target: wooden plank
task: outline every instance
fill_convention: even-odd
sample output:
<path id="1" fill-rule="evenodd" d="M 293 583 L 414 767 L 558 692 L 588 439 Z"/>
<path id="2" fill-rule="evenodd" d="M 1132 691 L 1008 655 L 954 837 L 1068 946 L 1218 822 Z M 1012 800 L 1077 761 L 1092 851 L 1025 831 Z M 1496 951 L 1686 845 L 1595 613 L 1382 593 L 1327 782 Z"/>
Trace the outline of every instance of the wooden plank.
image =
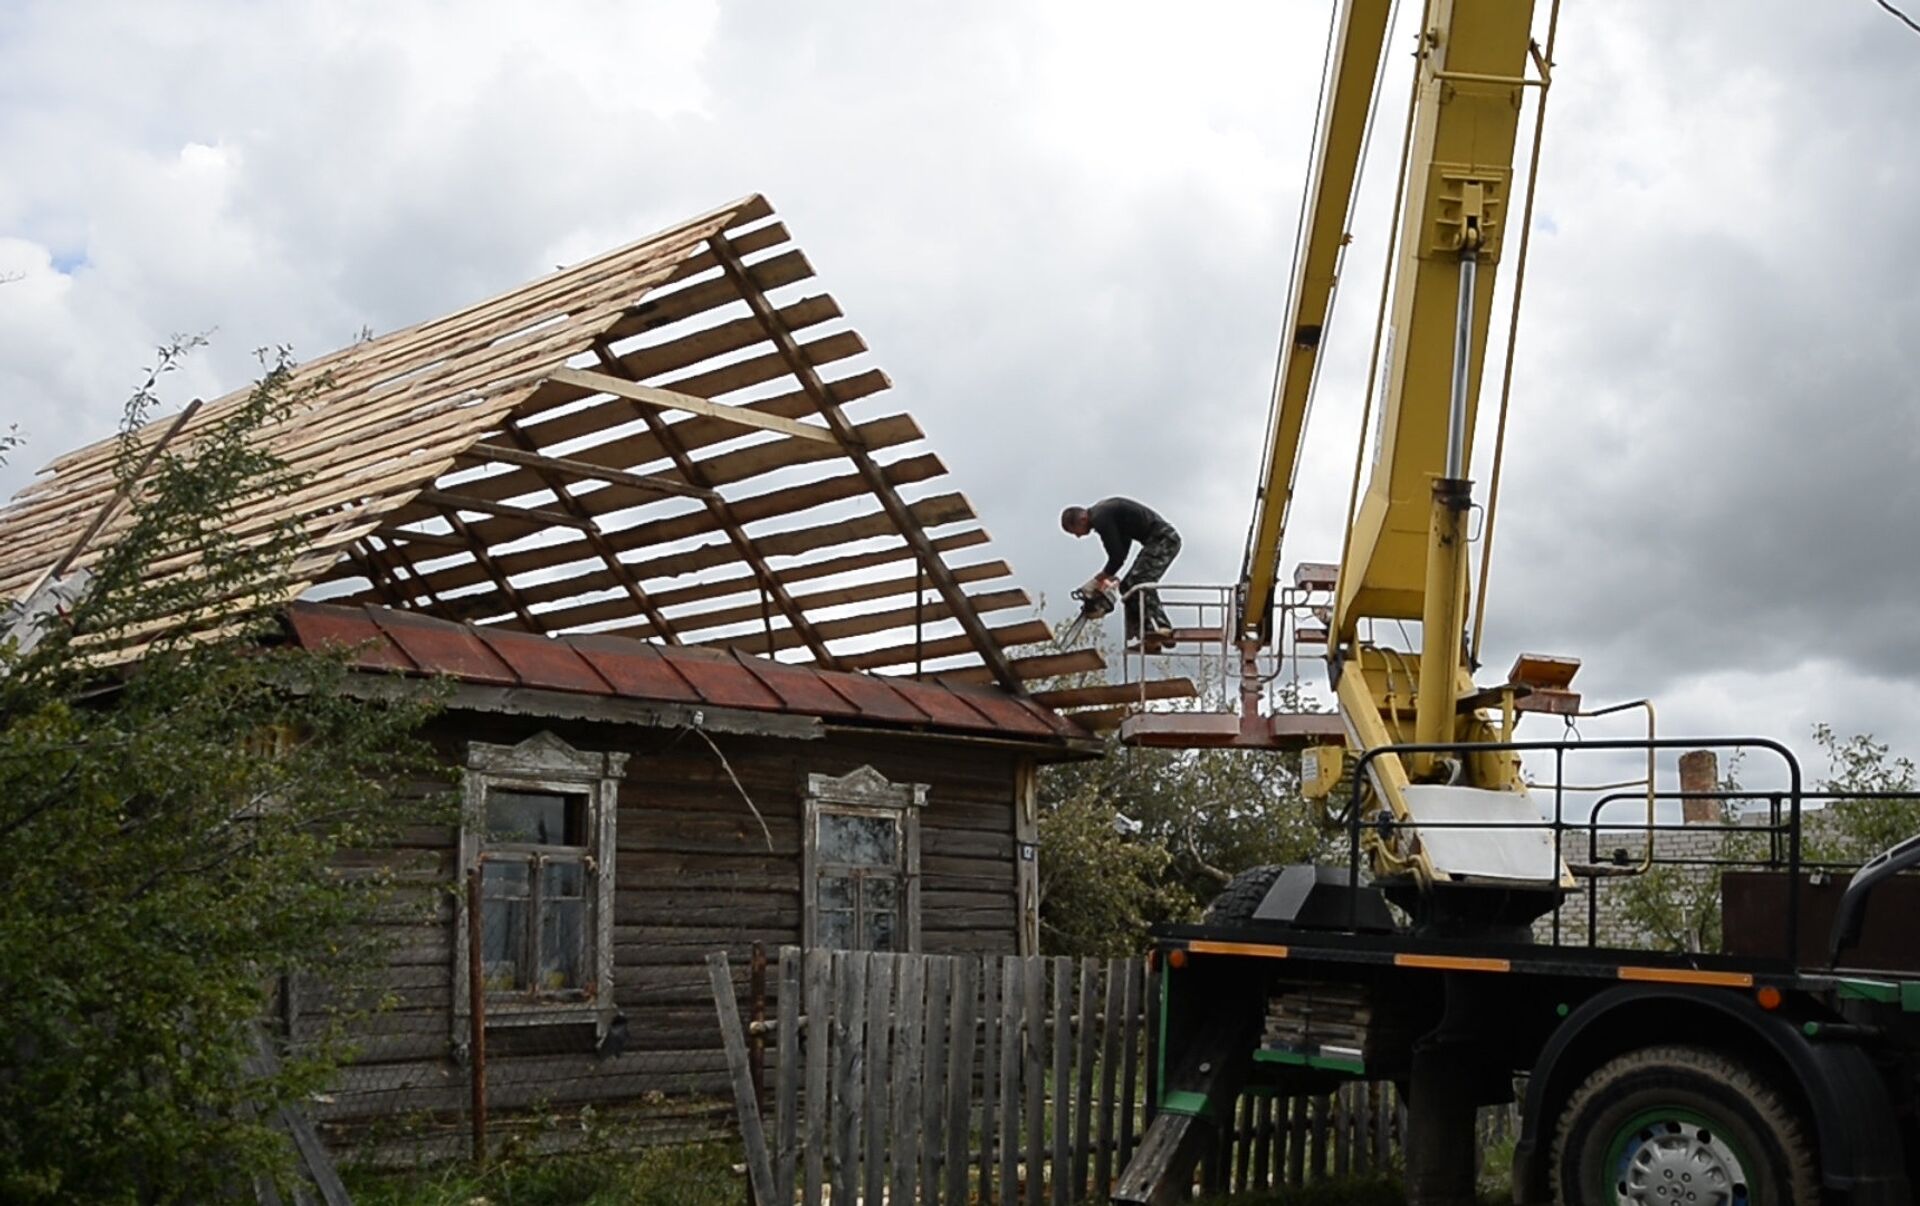
<path id="1" fill-rule="evenodd" d="M 1150 1125 L 1157 1115 L 1161 1087 L 1159 1037 L 1161 1032 L 1162 980 L 1164 973 L 1149 962 L 1146 968 L 1144 986 L 1144 1031 L 1143 1040 L 1145 1081 L 1143 1111 L 1146 1122 Z"/>
<path id="2" fill-rule="evenodd" d="M 1287 1184 L 1292 1187 L 1300 1187 L 1305 1183 L 1306 1155 L 1308 1132 L 1308 1106 L 1306 1097 L 1295 1097 L 1290 1099 L 1290 1111 L 1287 1162 Z"/>
<path id="3" fill-rule="evenodd" d="M 1170 699 L 1191 698 L 1197 694 L 1193 681 L 1184 677 L 1141 682 L 1066 688 L 1034 694 L 1035 702 L 1057 710 L 1081 707 L 1100 707 Z"/>
<path id="4" fill-rule="evenodd" d="M 943 956 L 926 956 L 926 994 L 923 1018 L 924 1050 L 923 1103 L 918 1113 L 925 1127 L 919 1170 L 920 1196 L 926 1206 L 940 1206 L 946 1150 L 949 1028 L 955 959 Z"/>
<path id="5" fill-rule="evenodd" d="M 999 1134 L 999 1116 L 1002 1016 L 1002 980 L 1000 960 L 988 955 L 981 960 L 981 1028 L 982 1032 L 980 1144 L 978 1154 L 978 1194 L 983 1206 L 992 1206 L 996 1198 L 997 1146 Z"/>
<path id="6" fill-rule="evenodd" d="M 832 1110 L 829 1092 L 830 1021 L 837 999 L 834 994 L 834 961 L 832 953 L 822 948 L 806 951 L 804 971 L 806 986 L 805 1110 L 807 1131 L 803 1206 L 822 1206 L 826 1155 Z"/>
<path id="7" fill-rule="evenodd" d="M 1021 1201 L 1019 1175 L 1020 1144 L 1021 1078 L 1024 1065 L 1022 1020 L 1024 995 L 1023 961 L 1013 955 L 1002 959 L 1000 1049 L 1000 1121 L 999 1156 L 1000 1206 L 1014 1206 Z"/>
<path id="8" fill-rule="evenodd" d="M 929 623 L 952 618 L 948 605 L 943 601 L 853 616 L 813 624 L 812 628 L 824 642 L 912 627 L 918 621 Z M 804 634 L 791 628 L 776 628 L 770 639 L 759 634 L 715 639 L 693 643 L 694 647 L 721 648 L 753 653 L 791 649 L 807 644 Z M 970 596 L 970 606 L 977 615 L 1031 605 L 1031 599 L 1023 589 L 1009 588 Z M 836 661 L 830 658 L 827 662 L 828 668 L 850 669 L 844 659 Z"/>
<path id="9" fill-rule="evenodd" d="M 1086 1193 L 1091 1158 L 1093 1097 L 1097 1032 L 1099 1028 L 1099 960 L 1083 959 L 1080 964 L 1078 1025 L 1076 1066 L 1077 1076 L 1074 1117 L 1075 1124 L 1070 1191 L 1073 1200 L 1080 1200 Z M 1102 1189 L 1096 1196 L 1105 1197 Z"/>
<path id="10" fill-rule="evenodd" d="M 1264 1195 L 1272 1192 L 1271 1169 L 1272 1141 L 1274 1133 L 1273 1120 L 1273 1097 L 1264 1094 L 1256 1097 L 1253 1133 L 1253 1159 L 1250 1182 L 1253 1193 Z"/>
<path id="11" fill-rule="evenodd" d="M 1061 653 L 1042 654 L 1012 659 L 1011 666 L 1028 681 L 1072 674 L 1097 672 L 1106 668 L 1106 659 L 1097 648 L 1088 647 Z M 983 666 L 940 672 L 932 677 L 947 683 L 967 685 L 985 685 L 994 681 L 990 670 Z"/>
<path id="12" fill-rule="evenodd" d="M 1022 1010 L 1025 1020 L 1021 1045 L 1026 1135 L 1025 1140 L 1025 1206 L 1040 1206 L 1044 1199 L 1043 1164 L 1045 1160 L 1045 1098 L 1047 1069 L 1046 1032 L 1046 960 L 1036 955 L 1024 958 L 1022 970 Z"/>
<path id="13" fill-rule="evenodd" d="M 1145 1060 L 1140 1048 L 1144 977 L 1141 959 L 1133 958 L 1125 961 L 1121 1056 L 1123 1085 L 1121 1097 L 1119 1167 L 1123 1169 L 1133 1155 L 1136 1140 L 1137 1080 Z"/>
<path id="14" fill-rule="evenodd" d="M 758 1102 L 754 1089 L 743 1032 L 738 1014 L 733 981 L 725 951 L 716 951 L 707 960 L 721 1035 L 731 1075 L 746 1163 L 755 1201 L 763 1206 L 772 1206 L 776 1201 L 772 1164 L 762 1125 Z"/>
<path id="15" fill-rule="evenodd" d="M 837 444 L 836 436 L 826 429 L 739 407 L 709 401 L 701 397 L 626 380 L 605 373 L 562 367 L 549 370 L 547 379 L 593 392 L 610 394 L 652 407 L 676 410 L 731 422 L 741 426 L 821 443 Z"/>
<path id="16" fill-rule="evenodd" d="M 1309 1100 L 1311 1133 L 1308 1157 L 1309 1174 L 1314 1181 L 1325 1180 L 1329 1171 L 1328 1149 L 1329 1129 L 1329 1100 L 1326 1094 L 1315 1094 Z"/>
<path id="17" fill-rule="evenodd" d="M 977 1001 L 984 960 L 962 958 L 955 960 L 948 1029 L 950 1037 L 947 1074 L 945 1172 L 945 1200 L 948 1206 L 967 1206 L 968 1200 L 968 1139 L 972 1132 L 972 1093 L 977 1021 L 981 1018 Z M 991 1129 L 991 1118 L 986 1118 L 981 1127 L 983 1138 Z M 987 1181 L 983 1178 L 983 1201 Z"/>
<path id="18" fill-rule="evenodd" d="M 926 1002 L 927 957 L 915 954 L 900 955 L 897 966 L 898 998 L 892 1014 L 894 1025 L 890 1112 L 891 1134 L 889 1157 L 888 1201 L 898 1203 L 912 1203 L 918 1195 L 922 1144 L 927 1129 L 921 1094 L 922 1086 L 923 1031 Z"/>
<path id="19" fill-rule="evenodd" d="M 972 637 L 960 634 L 842 655 L 840 660 L 845 669 L 876 670 L 910 666 L 918 659 L 931 660 L 973 652 Z M 1052 632 L 1047 624 L 1038 620 L 1028 620 L 990 630 L 993 637 L 1005 648 L 1051 640 Z"/>
<path id="20" fill-rule="evenodd" d="M 772 572 L 765 559 L 744 530 L 740 517 L 728 504 L 717 499 L 710 499 L 704 504 L 709 516 L 724 531 L 742 559 L 760 580 L 768 597 L 786 618 L 798 640 L 804 643 L 819 664 L 828 669 L 840 668 L 823 641 L 814 631 L 809 617 L 794 604 L 789 594 Z M 657 413 L 635 404 L 642 418 L 673 457 L 675 466 L 683 478 L 694 484 L 709 487 L 718 486 L 719 480 L 707 465 L 695 463 L 675 439 Z M 604 367 L 615 367 L 603 343 L 596 348 Z"/>
<path id="21" fill-rule="evenodd" d="M 867 1076 L 865 1083 L 865 1109 L 866 1113 L 864 1171 L 865 1202 L 880 1203 L 886 1190 L 887 1166 L 886 1162 L 888 1098 L 891 1070 L 890 1028 L 894 1015 L 894 976 L 897 961 L 890 955 L 876 952 L 867 955 L 868 993 L 866 1019 Z"/>
<path id="22" fill-rule="evenodd" d="M 631 489 L 668 495 L 702 498 L 710 496 L 712 492 L 663 475 L 640 474 L 586 460 L 558 456 L 482 441 L 458 454 L 457 459 L 481 464 L 495 462 L 514 465 L 546 472 L 581 481 L 601 481 L 626 486 Z"/>
<path id="23" fill-rule="evenodd" d="M 796 605 L 815 611 L 852 604 L 910 596 L 924 584 L 910 577 L 866 582 L 793 596 Z M 710 611 L 679 614 L 670 621 L 676 631 L 687 634 L 758 621 L 764 610 L 756 602 Z M 960 567 L 955 570 L 956 579 L 970 583 L 996 580 L 1010 576 L 1011 570 L 1005 563 L 996 561 Z M 632 631 L 632 627 L 622 627 L 614 631 Z"/>
<path id="24" fill-rule="evenodd" d="M 1069 1177 L 1072 1161 L 1070 1146 L 1073 1073 L 1072 1065 L 1073 959 L 1059 955 L 1052 960 L 1052 987 L 1051 1032 L 1053 1058 L 1051 1088 L 1052 1110 L 1052 1144 L 1048 1167 L 1054 1206 L 1066 1206 L 1069 1201 Z M 1038 1168 L 1030 1168 L 1030 1177 L 1038 1177 Z"/>
<path id="25" fill-rule="evenodd" d="M 1252 1184 L 1251 1178 L 1254 1172 L 1254 1094 L 1242 1093 L 1233 1131 L 1233 1193 L 1245 1193 Z"/>
<path id="26" fill-rule="evenodd" d="M 1098 1101 L 1098 1126 L 1093 1173 L 1092 1198 L 1103 1201 L 1111 1191 L 1113 1173 L 1112 1156 L 1116 1135 L 1115 1116 L 1116 1108 L 1131 1110 L 1130 1101 L 1123 1106 L 1115 1101 L 1119 1091 L 1118 1068 L 1126 982 L 1129 966 L 1125 960 L 1111 959 L 1106 961 L 1104 1006 L 1100 1016 L 1100 1081 Z"/>
<path id="27" fill-rule="evenodd" d="M 801 955 L 798 947 L 782 946 L 779 957 L 779 985 L 776 1002 L 777 1007 L 775 1097 L 775 1179 L 779 1205 L 786 1206 L 794 1191 L 798 1148 L 798 1099 L 801 1077 L 799 1020 L 804 1007 Z"/>
<path id="28" fill-rule="evenodd" d="M 748 316 L 716 324 L 668 341 L 622 353 L 620 358 L 624 369 L 635 380 L 644 380 L 688 368 L 714 358 L 733 354 L 766 342 L 766 334 L 756 318 Z M 841 308 L 830 295 L 817 294 L 803 297 L 780 308 L 781 321 L 791 330 L 801 330 L 843 317 Z"/>
<path id="29" fill-rule="evenodd" d="M 865 1020 L 867 989 L 867 959 L 863 952 L 835 952 L 833 958 L 835 997 L 832 1033 L 835 1066 L 832 1110 L 833 1128 L 833 1161 L 830 1191 L 833 1204 L 852 1203 L 859 1191 L 859 1159 L 866 1072 Z"/>
<path id="30" fill-rule="evenodd" d="M 943 560 L 931 549 L 925 533 L 912 520 L 906 506 L 865 448 L 854 439 L 852 426 L 806 355 L 783 325 L 779 315 L 723 233 L 716 233 L 708 242 L 729 279 L 759 319 L 804 390 L 813 396 L 827 425 L 914 548 L 930 579 L 1002 686 L 1016 695 L 1024 694 L 1024 684 L 1012 670 L 1005 655 L 959 585 L 952 581 Z"/>
<path id="31" fill-rule="evenodd" d="M 732 302 L 736 296 L 735 288 L 724 277 L 690 286 L 658 298 L 651 298 L 626 309 L 619 320 L 605 331 L 604 338 L 611 342 L 663 327 Z M 798 248 L 756 262 L 748 269 L 757 285 L 769 291 L 814 276 L 812 269 Z"/>

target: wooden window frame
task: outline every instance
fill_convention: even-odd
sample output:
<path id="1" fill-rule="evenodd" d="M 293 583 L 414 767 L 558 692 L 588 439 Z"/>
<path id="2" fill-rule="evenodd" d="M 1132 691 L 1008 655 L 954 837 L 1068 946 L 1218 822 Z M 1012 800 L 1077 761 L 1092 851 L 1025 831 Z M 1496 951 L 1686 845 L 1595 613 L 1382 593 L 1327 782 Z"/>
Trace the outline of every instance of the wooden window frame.
<path id="1" fill-rule="evenodd" d="M 613 991 L 616 828 L 618 789 L 628 758 L 628 754 L 578 750 L 550 732 L 543 731 L 513 746 L 474 742 L 468 743 L 459 844 L 458 878 L 463 890 L 455 892 L 451 1030 L 456 1048 L 464 1049 L 470 1033 L 469 971 L 465 883 L 468 872 L 477 867 L 486 848 L 487 798 L 490 789 L 584 797 L 589 909 L 584 1000 L 539 1001 L 487 995 L 487 1025 L 491 1027 L 592 1023 L 602 1038 L 617 1012 Z M 503 852 L 525 853 L 522 844 L 502 843 Z"/>
<path id="2" fill-rule="evenodd" d="M 902 915 L 900 933 L 903 940 L 895 953 L 921 952 L 921 863 L 920 818 L 927 799 L 928 784 L 892 783 L 870 766 L 863 766 L 844 776 L 808 774 L 803 814 L 803 945 L 811 949 L 818 944 L 819 914 L 819 880 L 823 865 L 819 853 L 819 827 L 821 815 L 860 815 L 895 819 L 902 848 Z M 856 903 L 856 927 L 860 912 Z"/>

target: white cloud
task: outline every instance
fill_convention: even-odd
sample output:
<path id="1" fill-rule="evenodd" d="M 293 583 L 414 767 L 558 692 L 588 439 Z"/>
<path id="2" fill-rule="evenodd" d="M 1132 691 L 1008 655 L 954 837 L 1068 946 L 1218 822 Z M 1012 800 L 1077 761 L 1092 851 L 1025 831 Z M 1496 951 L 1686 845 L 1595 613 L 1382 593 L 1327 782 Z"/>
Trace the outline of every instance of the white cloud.
<path id="1" fill-rule="evenodd" d="M 1179 577 L 1230 579 L 1238 570 L 1291 257 L 1328 5 L 1019 5 L 567 3 L 173 2 L 84 5 L 24 0 L 0 14 L 0 271 L 23 274 L 0 289 L 0 390 L 33 444 L 0 478 L 12 490 L 41 459 L 110 430 L 126 389 L 168 333 L 216 328 L 216 346 L 173 384 L 181 398 L 244 382 L 255 346 L 290 342 L 302 356 L 438 313 L 753 190 L 770 196 L 1027 584 L 1057 599 L 1090 568 L 1052 522 L 1063 502 L 1126 491 L 1159 506 L 1187 533 Z M 1487 661 L 1533 646 L 1585 656 L 1588 696 L 1659 694 L 1672 724 L 1800 734 L 1816 718 L 1920 748 L 1912 516 L 1920 512 L 1913 331 L 1920 323 L 1908 116 L 1920 106 L 1920 52 L 1871 5 L 1618 3 L 1565 7 L 1522 341 Z M 1346 500 L 1401 102 L 1389 92 L 1303 465 L 1288 560 L 1333 554 Z M 1405 74 L 1397 40 L 1388 84 Z"/>

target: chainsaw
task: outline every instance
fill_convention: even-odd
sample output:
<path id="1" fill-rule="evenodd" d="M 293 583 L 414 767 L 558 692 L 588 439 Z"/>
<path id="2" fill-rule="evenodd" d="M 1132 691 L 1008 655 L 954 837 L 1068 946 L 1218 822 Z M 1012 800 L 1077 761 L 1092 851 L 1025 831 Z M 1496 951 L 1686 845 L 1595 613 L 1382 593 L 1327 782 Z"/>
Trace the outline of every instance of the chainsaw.
<path id="1" fill-rule="evenodd" d="M 1071 593 L 1071 597 L 1081 604 L 1080 613 L 1058 634 L 1056 645 L 1063 649 L 1075 646 L 1088 623 L 1099 620 L 1110 614 L 1119 606 L 1119 596 L 1117 588 L 1111 585 L 1102 587 L 1098 576 Z"/>

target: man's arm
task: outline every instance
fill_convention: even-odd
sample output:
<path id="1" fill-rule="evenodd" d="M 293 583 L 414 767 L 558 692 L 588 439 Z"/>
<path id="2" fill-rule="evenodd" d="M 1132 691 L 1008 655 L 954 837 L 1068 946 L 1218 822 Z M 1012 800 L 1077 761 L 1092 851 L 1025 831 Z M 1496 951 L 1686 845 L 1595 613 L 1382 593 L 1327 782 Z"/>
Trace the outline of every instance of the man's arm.
<path id="1" fill-rule="evenodd" d="M 1108 554 L 1108 560 L 1098 576 L 1111 579 L 1117 576 L 1131 548 L 1132 541 L 1118 530 L 1118 525 L 1110 524 L 1104 525 L 1096 525 L 1096 529 Z"/>

